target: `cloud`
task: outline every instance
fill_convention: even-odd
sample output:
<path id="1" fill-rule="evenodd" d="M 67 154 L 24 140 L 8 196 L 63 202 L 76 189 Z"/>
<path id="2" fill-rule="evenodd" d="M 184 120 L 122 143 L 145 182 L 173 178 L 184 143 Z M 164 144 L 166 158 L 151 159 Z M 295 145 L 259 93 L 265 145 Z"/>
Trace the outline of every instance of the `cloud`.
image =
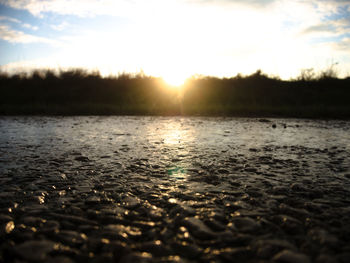
<path id="1" fill-rule="evenodd" d="M 0 3 L 16 9 L 26 10 L 35 16 L 41 17 L 46 13 L 51 12 L 63 15 L 74 15 L 82 17 L 89 17 L 99 15 L 107 15 L 128 17 L 131 16 L 143 16 L 149 13 L 162 12 L 166 6 L 180 5 L 184 6 L 193 5 L 220 6 L 238 6 L 236 5 L 251 7 L 263 7 L 268 6 L 273 3 L 278 2 L 277 0 L 166 0 L 168 1 L 160 0 L 117 0 L 73 0 L 75 1 L 67 0 L 0 0 Z"/>
<path id="2" fill-rule="evenodd" d="M 82 17 L 86 17 L 98 15 L 103 15 L 107 14 L 114 15 L 123 15 L 123 13 L 132 11 L 133 6 L 135 6 L 134 1 L 122 0 L 118 1 L 108 0 L 102 0 L 98 1 L 94 0 L 77 0 L 73 1 L 69 0 L 0 0 L 0 3 L 16 9 L 26 10 L 35 16 L 42 17 L 44 13 L 52 12 L 63 15 L 74 15 Z M 139 0 L 135 2 L 139 4 L 143 3 Z"/>
<path id="3" fill-rule="evenodd" d="M 51 70 L 58 69 L 53 67 L 52 66 L 52 58 L 38 58 L 40 59 L 26 60 L 13 62 L 7 63 L 9 64 L 0 65 L 0 71 L 5 72 L 12 74 L 17 73 L 30 72 L 36 69 L 53 69 Z"/>
<path id="4" fill-rule="evenodd" d="M 345 37 L 347 38 L 344 38 L 340 41 L 336 43 L 333 43 L 334 50 L 335 49 L 339 51 L 344 52 L 348 54 L 350 57 L 350 39 L 349 37 Z"/>
<path id="5" fill-rule="evenodd" d="M 266 6 L 277 1 L 278 0 L 188 0 L 183 2 L 202 4 L 220 5 L 235 4 L 233 5 L 241 4 L 239 5 L 256 6 L 261 7 Z"/>
<path id="6" fill-rule="evenodd" d="M 0 21 L 8 21 L 16 23 L 21 23 L 21 21 L 17 19 L 11 17 L 5 16 L 0 16 Z"/>
<path id="7" fill-rule="evenodd" d="M 321 24 L 311 26 L 305 29 L 303 32 L 305 34 L 321 32 L 329 32 L 334 30 L 334 28 L 331 23 L 319 23 Z"/>
<path id="8" fill-rule="evenodd" d="M 61 23 L 56 25 L 51 25 L 51 28 L 57 31 L 61 31 L 65 29 L 65 28 L 69 26 L 69 23 L 68 23 L 64 21 L 64 22 Z"/>
<path id="9" fill-rule="evenodd" d="M 22 24 L 23 28 L 24 27 L 35 31 L 39 29 L 38 26 L 33 26 L 27 23 Z"/>
<path id="10" fill-rule="evenodd" d="M 323 41 L 329 42 L 331 40 L 332 42 L 332 38 L 336 38 L 342 35 L 344 32 L 341 28 L 336 26 L 330 21 L 326 22 L 321 22 L 321 23 L 310 26 L 302 30 L 299 35 L 302 37 L 306 37 L 310 39 L 317 38 L 320 42 L 323 38 Z"/>
<path id="11" fill-rule="evenodd" d="M 335 20 L 330 20 L 316 24 L 310 26 L 301 31 L 301 35 L 310 35 L 323 37 L 334 36 L 341 36 L 348 33 L 349 32 L 350 22 L 346 19 L 339 19 Z"/>
<path id="12" fill-rule="evenodd" d="M 12 22 L 18 24 L 20 24 L 22 27 L 30 29 L 35 31 L 39 29 L 37 26 L 33 26 L 27 23 L 22 23 L 22 21 L 18 20 L 18 19 L 6 16 L 0 16 L 0 21 L 7 21 Z"/>
<path id="13" fill-rule="evenodd" d="M 0 25 L 0 39 L 2 39 L 11 43 L 25 43 L 23 44 L 32 43 L 44 43 L 53 45 L 57 45 L 60 44 L 56 41 L 51 39 L 41 37 L 23 33 L 25 32 L 13 30 L 8 26 L 6 25 Z"/>
<path id="14" fill-rule="evenodd" d="M 16 9 L 21 9 L 26 10 L 36 16 L 39 16 L 47 12 L 52 12 L 60 14 L 69 14 L 81 16 L 87 16 L 103 14 L 119 15 L 126 11 L 131 11 L 136 8 L 148 6 L 155 7 L 164 5 L 164 0 L 148 0 L 146 4 L 144 0 L 74 0 L 75 1 L 67 0 L 0 0 L 0 3 Z M 293 3 L 317 6 L 319 11 L 332 12 L 337 12 L 339 7 L 350 6 L 350 1 L 346 0 L 323 0 L 319 1 L 309 0 L 297 0 L 293 1 L 287 0 L 208 0 L 166 0 L 167 4 L 199 4 L 220 6 L 221 5 L 243 5 L 253 7 L 261 7 L 268 6 L 274 3 Z"/>

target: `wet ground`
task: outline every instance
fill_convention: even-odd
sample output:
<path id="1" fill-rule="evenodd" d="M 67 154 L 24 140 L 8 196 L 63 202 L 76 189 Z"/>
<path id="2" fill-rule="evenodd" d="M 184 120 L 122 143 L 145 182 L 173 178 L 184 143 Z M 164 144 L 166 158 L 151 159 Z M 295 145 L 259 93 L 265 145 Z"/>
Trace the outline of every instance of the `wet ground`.
<path id="1" fill-rule="evenodd" d="M 350 262 L 350 121 L 327 121 L 278 119 L 142 117 L 0 117 L 0 262 L 266 262 L 313 263 Z"/>

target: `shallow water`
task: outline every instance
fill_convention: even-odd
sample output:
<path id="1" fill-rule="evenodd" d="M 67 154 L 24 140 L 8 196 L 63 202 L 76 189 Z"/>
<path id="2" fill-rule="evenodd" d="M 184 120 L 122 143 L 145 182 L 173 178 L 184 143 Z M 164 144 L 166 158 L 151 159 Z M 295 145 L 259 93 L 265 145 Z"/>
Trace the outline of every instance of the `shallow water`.
<path id="1" fill-rule="evenodd" d="M 258 154 L 252 148 L 259 150 L 266 146 L 271 154 L 283 159 L 296 159 L 301 152 L 286 151 L 285 148 L 296 147 L 302 147 L 310 150 L 338 148 L 350 152 L 350 121 L 330 121 L 279 119 L 272 119 L 268 122 L 261 122 L 257 119 L 233 118 L 171 117 L 1 117 L 0 122 L 0 145 L 2 168 L 6 167 L 18 159 L 27 157 L 28 152 L 45 155 L 47 159 L 54 158 L 77 151 L 99 163 L 108 164 L 117 160 L 147 159 L 150 164 L 162 164 L 170 166 L 180 163 L 187 168 L 196 166 L 196 161 L 209 161 L 214 162 L 229 156 L 233 157 L 242 154 L 248 156 Z M 273 128 L 274 123 L 277 127 Z"/>
<path id="2" fill-rule="evenodd" d="M 219 118 L 189 117 L 0 117 L 0 226 L 4 221 L 6 237 L 0 250 L 0 260 L 11 262 L 18 260 L 41 261 L 53 260 L 57 255 L 78 262 L 87 260 L 84 255 L 95 255 L 96 260 L 116 260 L 115 250 L 123 248 L 124 262 L 147 260 L 160 262 L 187 261 L 208 262 L 212 261 L 225 262 L 237 257 L 241 262 L 253 262 L 267 260 L 294 262 L 322 261 L 330 257 L 342 262 L 347 261 L 350 239 L 350 121 L 330 120 Z M 73 249 L 68 253 L 66 248 L 53 252 L 53 241 Z M 22 247 L 39 249 L 37 254 L 25 253 Z M 97 238 L 105 240 L 92 248 L 90 243 Z M 108 239 L 109 245 L 104 255 L 99 248 L 107 244 Z M 29 232 L 30 226 L 36 227 L 35 231 Z"/>

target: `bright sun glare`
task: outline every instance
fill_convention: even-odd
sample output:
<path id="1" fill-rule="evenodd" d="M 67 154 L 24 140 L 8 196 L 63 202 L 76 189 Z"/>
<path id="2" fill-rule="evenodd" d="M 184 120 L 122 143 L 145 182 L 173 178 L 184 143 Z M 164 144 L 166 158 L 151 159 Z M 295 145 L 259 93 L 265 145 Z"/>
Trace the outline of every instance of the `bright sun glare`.
<path id="1" fill-rule="evenodd" d="M 179 75 L 173 74 L 164 74 L 162 77 L 165 82 L 171 86 L 175 87 L 179 87 L 184 84 L 186 78 Z"/>
<path id="2" fill-rule="evenodd" d="M 176 63 L 173 58 L 171 63 L 164 63 L 164 68 L 158 69 L 155 67 L 156 70 L 162 79 L 169 85 L 175 88 L 177 88 L 181 87 L 189 76 L 189 70 L 179 63 Z"/>

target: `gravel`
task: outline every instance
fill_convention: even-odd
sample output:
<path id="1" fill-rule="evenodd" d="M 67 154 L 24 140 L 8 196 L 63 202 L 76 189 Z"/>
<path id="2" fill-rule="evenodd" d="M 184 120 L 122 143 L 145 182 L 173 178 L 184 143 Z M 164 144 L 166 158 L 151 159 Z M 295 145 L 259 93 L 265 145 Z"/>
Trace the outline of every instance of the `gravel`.
<path id="1" fill-rule="evenodd" d="M 238 262 L 284 262 L 288 263 L 331 262 L 348 262 L 350 255 L 350 139 L 348 133 L 350 123 L 342 121 L 273 120 L 277 128 L 272 128 L 270 123 L 251 119 L 118 117 L 72 117 L 68 118 L 32 117 L 1 117 L 0 122 L 0 262 Z M 287 128 L 280 126 L 282 122 L 287 124 Z M 223 132 L 231 129 L 232 133 Z"/>

